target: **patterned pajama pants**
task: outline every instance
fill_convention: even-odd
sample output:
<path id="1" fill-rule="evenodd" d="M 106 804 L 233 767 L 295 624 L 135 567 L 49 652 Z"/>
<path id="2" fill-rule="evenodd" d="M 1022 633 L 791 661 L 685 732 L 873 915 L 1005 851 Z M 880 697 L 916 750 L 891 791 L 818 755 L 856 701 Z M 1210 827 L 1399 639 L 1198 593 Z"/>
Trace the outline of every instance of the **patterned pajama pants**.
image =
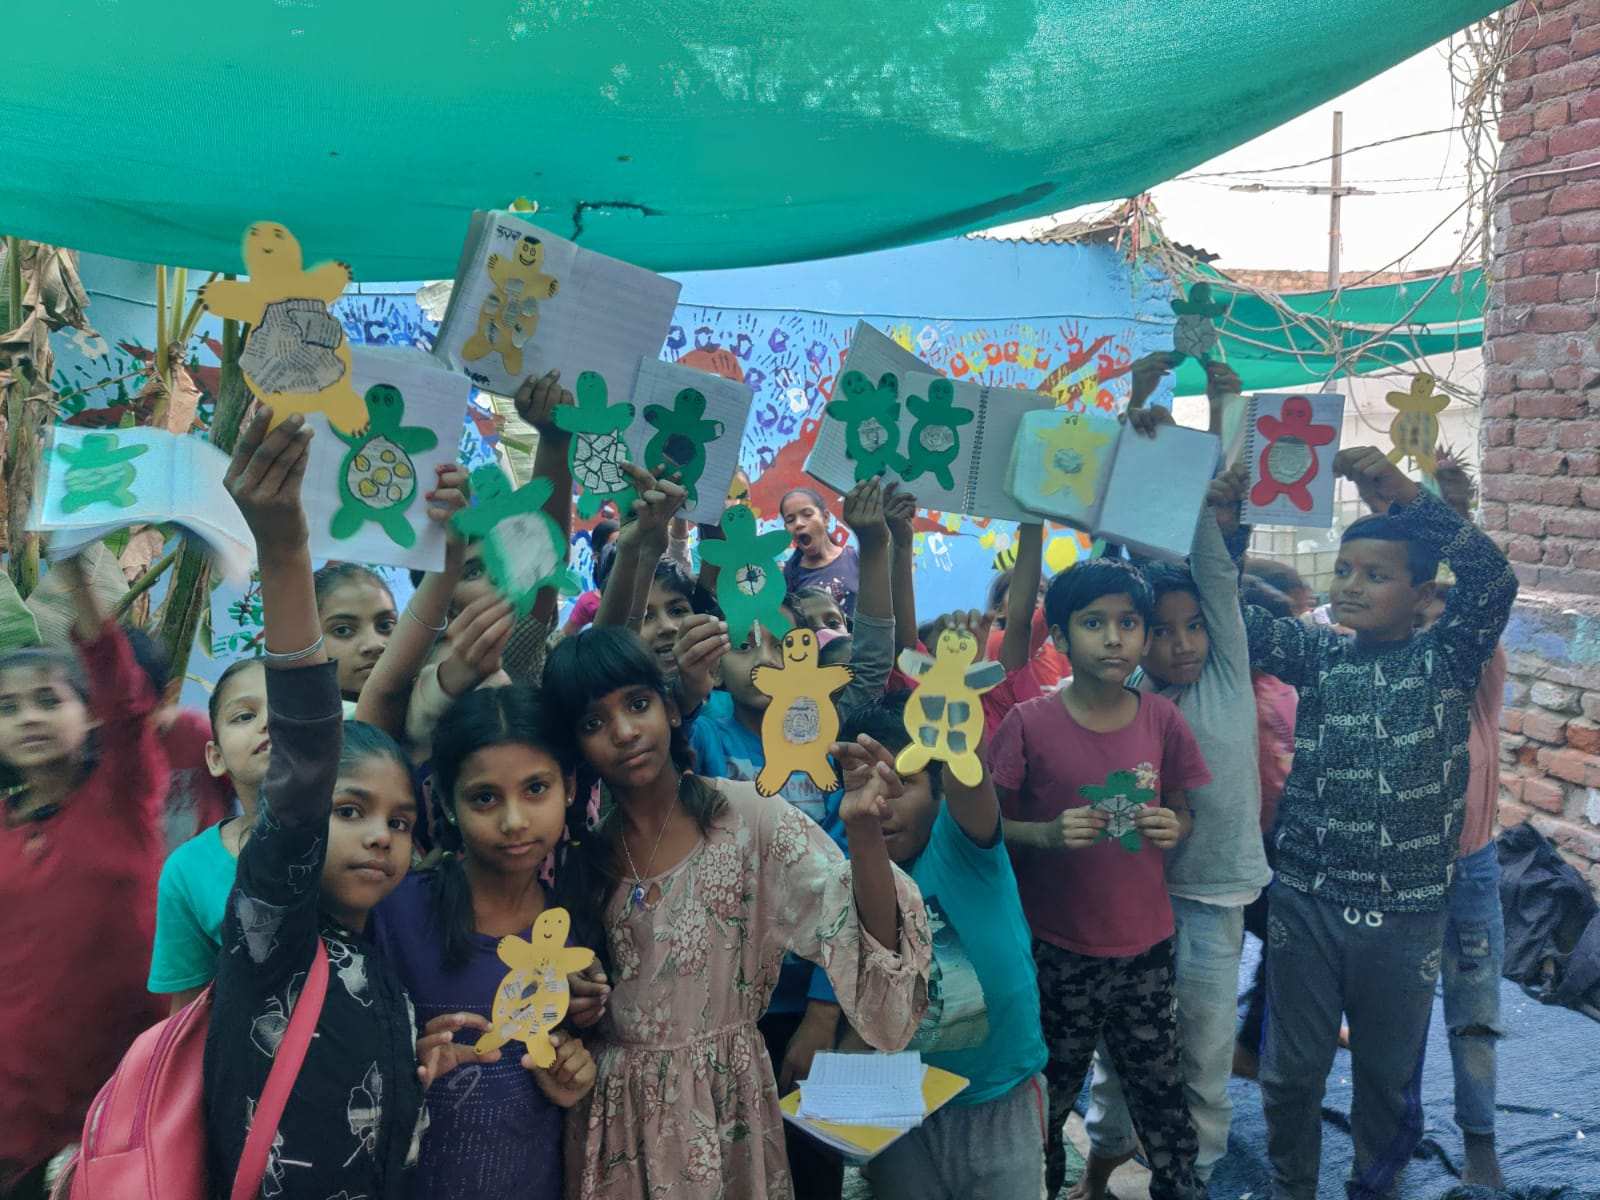
<path id="1" fill-rule="evenodd" d="M 1036 939 L 1033 948 L 1040 988 L 1042 1025 L 1049 1056 L 1045 1070 L 1051 1125 L 1046 1157 L 1047 1193 L 1053 1197 L 1064 1181 L 1065 1155 L 1061 1123 L 1077 1101 L 1096 1046 L 1102 1040 L 1124 1084 L 1125 1099 L 1152 1173 L 1151 1200 L 1190 1200 L 1196 1193 L 1197 1134 L 1186 1101 L 1174 1002 L 1175 958 L 1172 938 L 1139 955 L 1122 959 L 1083 956 Z"/>

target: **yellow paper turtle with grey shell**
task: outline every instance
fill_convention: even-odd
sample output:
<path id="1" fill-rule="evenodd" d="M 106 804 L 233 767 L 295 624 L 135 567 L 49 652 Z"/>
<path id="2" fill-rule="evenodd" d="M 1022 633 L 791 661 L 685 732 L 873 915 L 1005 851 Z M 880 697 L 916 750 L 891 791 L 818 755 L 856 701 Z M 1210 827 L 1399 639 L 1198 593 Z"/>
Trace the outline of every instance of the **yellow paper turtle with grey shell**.
<path id="1" fill-rule="evenodd" d="M 547 908 L 533 923 L 531 942 L 513 934 L 500 939 L 496 953 L 510 969 L 495 993 L 491 1015 L 491 1027 L 473 1047 L 483 1056 L 511 1042 L 523 1042 L 536 1067 L 547 1068 L 555 1064 L 555 1051 L 549 1035 L 565 1018 L 570 1002 L 569 974 L 587 969 L 596 959 L 592 949 L 566 946 L 570 930 L 570 914 L 563 908 Z"/>
<path id="2" fill-rule="evenodd" d="M 750 672 L 753 685 L 772 699 L 763 716 L 761 735 L 766 763 L 756 779 L 757 791 L 766 796 L 774 796 L 794 773 L 805 774 L 818 789 L 827 793 L 838 786 L 837 774 L 827 755 L 838 734 L 839 716 L 831 696 L 852 681 L 854 670 L 846 665 L 822 666 L 819 661 L 820 648 L 814 631 L 797 627 L 782 638 L 780 666 L 759 665 Z"/>
<path id="3" fill-rule="evenodd" d="M 960 783 L 973 788 L 981 782 L 983 766 L 977 752 L 983 735 L 984 719 L 980 696 L 1003 681 L 1005 672 L 1000 663 L 989 661 L 973 664 L 980 648 L 974 635 L 966 631 L 947 627 L 940 635 L 936 645 L 936 659 L 914 650 L 903 651 L 898 662 L 905 673 L 919 678 L 919 686 L 906 703 L 904 719 L 911 741 L 896 758 L 895 770 L 904 777 L 924 769 L 930 760 L 944 760 Z"/>

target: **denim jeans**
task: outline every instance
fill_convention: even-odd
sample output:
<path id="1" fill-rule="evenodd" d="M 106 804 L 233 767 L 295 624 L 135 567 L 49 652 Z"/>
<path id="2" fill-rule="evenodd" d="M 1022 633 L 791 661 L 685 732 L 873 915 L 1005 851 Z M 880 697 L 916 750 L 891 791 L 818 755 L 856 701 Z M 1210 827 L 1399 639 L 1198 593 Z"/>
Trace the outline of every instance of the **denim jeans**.
<path id="1" fill-rule="evenodd" d="M 1227 1089 L 1232 1067 L 1237 985 L 1243 933 L 1243 908 L 1218 906 L 1176 896 L 1170 898 L 1176 922 L 1176 1006 L 1187 1099 L 1198 1137 L 1197 1180 L 1207 1181 L 1216 1162 L 1226 1153 L 1232 1108 Z M 1134 1131 L 1119 1079 L 1102 1047 L 1096 1054 L 1086 1127 L 1093 1152 L 1100 1158 L 1113 1158 L 1135 1151 Z"/>
<path id="2" fill-rule="evenodd" d="M 1504 957 L 1504 922 L 1500 899 L 1497 848 L 1493 842 L 1457 862 L 1448 896 L 1442 972 L 1443 1005 L 1453 1063 L 1456 1121 L 1464 1133 L 1493 1134 L 1495 1127 L 1496 1041 L 1503 1033 L 1500 1021 L 1500 981 Z"/>
<path id="3" fill-rule="evenodd" d="M 1420 1140 L 1422 1123 L 1418 1086 L 1435 991 L 1440 973 L 1446 912 L 1369 912 L 1322 901 L 1275 881 L 1269 902 L 1266 1035 L 1260 1075 L 1274 1200 L 1316 1200 L 1322 1131 L 1321 1103 L 1338 1044 L 1341 1012 L 1349 1018 L 1353 1088 L 1351 1128 L 1354 1151 L 1353 1177 L 1345 1185 L 1350 1200 L 1375 1200 L 1395 1194 L 1398 1178 Z"/>

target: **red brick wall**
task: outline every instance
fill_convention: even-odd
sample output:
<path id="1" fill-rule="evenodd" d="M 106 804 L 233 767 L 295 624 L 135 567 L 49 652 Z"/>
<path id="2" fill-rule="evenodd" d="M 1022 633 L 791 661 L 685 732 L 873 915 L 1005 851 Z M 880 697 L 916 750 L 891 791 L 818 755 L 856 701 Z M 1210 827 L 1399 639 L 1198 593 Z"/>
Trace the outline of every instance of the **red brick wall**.
<path id="1" fill-rule="evenodd" d="M 1600 312 L 1600 0 L 1524 0 L 1513 33 L 1502 98 L 1502 177 L 1513 181 L 1496 204 L 1482 425 L 1483 520 L 1522 580 L 1522 597 L 1505 640 L 1512 659 L 1502 746 L 1502 824 L 1531 819 L 1600 888 L 1600 600 L 1600 423 L 1600 389 L 1586 386 L 1600 374 L 1595 338 Z"/>

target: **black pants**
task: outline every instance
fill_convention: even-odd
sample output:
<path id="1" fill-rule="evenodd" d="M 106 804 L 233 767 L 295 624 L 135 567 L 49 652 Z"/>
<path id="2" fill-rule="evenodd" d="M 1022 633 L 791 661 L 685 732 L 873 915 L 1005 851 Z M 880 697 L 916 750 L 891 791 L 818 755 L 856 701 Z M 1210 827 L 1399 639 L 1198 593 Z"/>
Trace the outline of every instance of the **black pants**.
<path id="1" fill-rule="evenodd" d="M 1244 910 L 1244 929 L 1261 941 L 1261 951 L 1247 1000 L 1247 1011 L 1237 1035 L 1237 1045 L 1251 1053 L 1259 1055 L 1262 1049 L 1262 1038 L 1266 1008 L 1265 972 L 1269 949 L 1267 936 L 1268 918 L 1268 889 L 1264 887 L 1256 900 Z M 1263 835 L 1269 866 L 1275 864 L 1275 848 L 1270 835 Z"/>
<path id="2" fill-rule="evenodd" d="M 841 1200 L 844 1164 L 842 1158 L 786 1121 L 784 1127 L 787 1154 L 796 1200 Z M 804 1013 L 769 1013 L 760 1019 L 757 1026 L 765 1041 L 775 1076 L 780 1073 L 788 1045 L 803 1019 Z"/>
<path id="3" fill-rule="evenodd" d="M 1051 1119 L 1046 1157 L 1047 1193 L 1053 1197 L 1064 1181 L 1065 1157 L 1061 1124 L 1079 1097 L 1094 1051 L 1102 1039 L 1122 1082 L 1130 1115 L 1151 1169 L 1151 1200 L 1189 1200 L 1196 1195 L 1197 1134 L 1188 1108 L 1175 1011 L 1175 948 L 1171 937 L 1142 954 L 1123 958 L 1100 958 L 1080 955 L 1035 938 L 1033 948 L 1040 990 L 1042 1028 L 1049 1056 L 1045 1069 Z"/>

